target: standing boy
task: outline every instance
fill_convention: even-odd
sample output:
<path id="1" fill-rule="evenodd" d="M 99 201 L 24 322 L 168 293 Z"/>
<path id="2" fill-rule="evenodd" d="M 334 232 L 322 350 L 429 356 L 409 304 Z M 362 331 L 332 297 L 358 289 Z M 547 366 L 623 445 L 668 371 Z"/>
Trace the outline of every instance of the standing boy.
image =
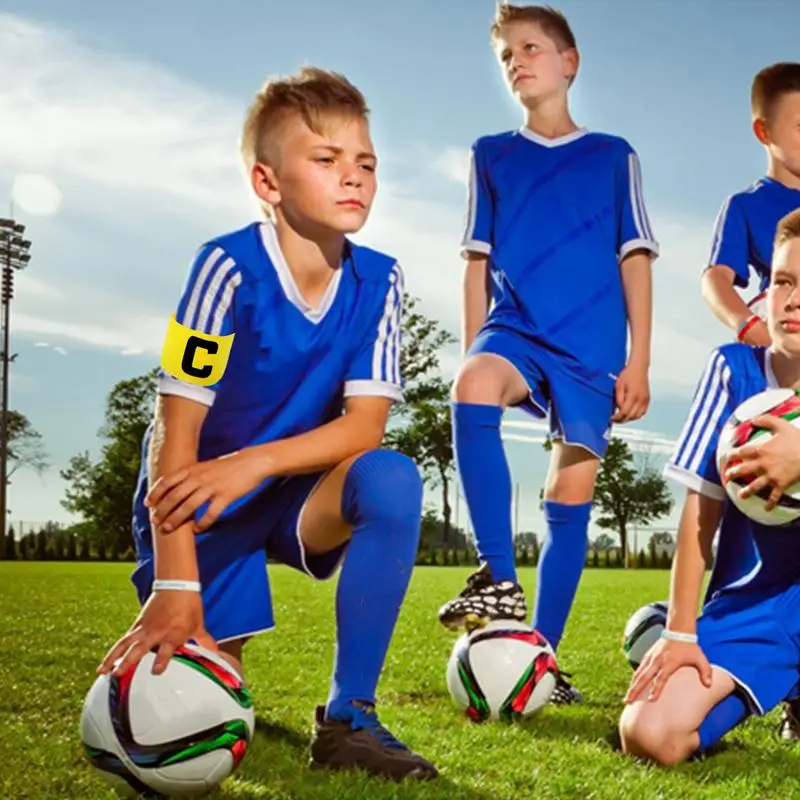
<path id="1" fill-rule="evenodd" d="M 484 624 L 494 618 L 527 618 L 525 595 L 517 580 L 511 522 L 511 479 L 501 437 L 501 420 L 506 407 L 520 407 L 537 417 L 549 415 L 553 446 L 543 505 L 548 532 L 539 563 L 536 603 L 531 622 L 557 649 L 569 614 L 585 562 L 588 528 L 596 473 L 607 446 L 611 423 L 639 419 L 648 408 L 651 325 L 651 262 L 658 249 L 645 208 L 638 156 L 625 139 L 577 127 L 568 109 L 568 92 L 580 64 L 575 38 L 564 15 L 548 7 L 500 5 L 490 35 L 509 88 L 526 113 L 525 124 L 517 130 L 481 138 L 473 145 L 468 217 L 462 252 L 466 256 L 463 343 L 466 357 L 453 387 L 453 424 L 457 465 L 482 564 L 459 597 L 441 607 L 440 622 L 454 629 Z M 553 701 L 567 703 L 580 700 L 580 693 L 561 678 Z"/>
<path id="2" fill-rule="evenodd" d="M 360 768 L 393 779 L 435 777 L 435 768 L 396 739 L 379 721 L 374 708 L 376 687 L 413 567 L 418 541 L 423 487 L 415 464 L 399 453 L 379 449 L 391 404 L 401 397 L 400 342 L 403 278 L 395 259 L 347 240 L 365 224 L 376 190 L 376 165 L 364 96 L 341 75 L 307 67 L 296 76 L 272 81 L 256 96 L 245 123 L 241 150 L 254 192 L 268 218 L 203 244 L 196 256 L 170 329 L 178 339 L 231 348 L 226 371 L 209 386 L 209 363 L 188 363 L 160 379 L 155 421 L 146 438 L 134 510 L 134 532 L 138 564 L 133 577 L 143 608 L 129 632 L 112 648 L 99 669 L 122 674 L 153 648 L 158 651 L 154 670 L 161 673 L 173 652 L 189 638 L 218 649 L 239 669 L 244 642 L 274 625 L 266 562 L 267 554 L 317 579 L 330 578 L 342 563 L 336 594 L 336 647 L 331 689 L 326 705 L 317 707 L 310 765 L 322 769 Z"/>
<path id="3" fill-rule="evenodd" d="M 769 284 L 772 247 L 778 221 L 788 213 L 800 207 L 800 63 L 775 63 L 756 74 L 751 87 L 752 128 L 758 141 L 764 146 L 767 157 L 767 173 L 747 189 L 728 197 L 723 204 L 716 220 L 709 262 L 702 276 L 702 290 L 705 301 L 718 319 L 735 332 L 737 339 L 748 344 L 766 346 L 770 341 L 764 319 L 740 297 L 735 287 L 744 289 L 750 284 L 750 268 L 755 274 L 760 294 Z"/>

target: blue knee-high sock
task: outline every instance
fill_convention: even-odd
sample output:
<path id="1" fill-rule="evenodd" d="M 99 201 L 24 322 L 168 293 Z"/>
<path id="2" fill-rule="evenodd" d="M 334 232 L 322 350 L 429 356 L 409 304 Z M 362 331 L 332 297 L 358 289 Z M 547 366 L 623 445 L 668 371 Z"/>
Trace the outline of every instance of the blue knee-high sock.
<path id="1" fill-rule="evenodd" d="M 554 650 L 558 647 L 573 603 L 585 562 L 588 543 L 588 528 L 592 503 L 567 505 L 545 500 L 544 513 L 547 529 L 547 535 L 540 554 L 536 591 L 535 605 L 531 623 L 548 641 Z"/>
<path id="2" fill-rule="evenodd" d="M 452 417 L 455 459 L 466 503 L 475 534 L 476 547 L 480 560 L 488 564 L 494 581 L 517 580 L 515 565 L 511 516 L 512 486 L 511 477 L 501 437 L 500 427 L 503 411 L 501 407 L 454 402 Z"/>
<path id="3" fill-rule="evenodd" d="M 697 752 L 702 753 L 720 740 L 725 735 L 744 720 L 749 715 L 749 710 L 744 700 L 738 694 L 730 694 L 717 704 L 708 714 L 699 727 L 698 732 L 700 741 Z"/>
<path id="4" fill-rule="evenodd" d="M 326 711 L 330 717 L 347 717 L 353 701 L 374 703 L 376 688 L 399 613 L 410 579 L 418 548 L 422 501 L 422 482 L 416 465 L 404 455 L 393 451 L 379 450 L 364 454 L 353 463 L 345 479 L 341 506 L 343 518 L 354 527 L 342 566 L 336 596 L 337 635 L 332 683 Z"/>

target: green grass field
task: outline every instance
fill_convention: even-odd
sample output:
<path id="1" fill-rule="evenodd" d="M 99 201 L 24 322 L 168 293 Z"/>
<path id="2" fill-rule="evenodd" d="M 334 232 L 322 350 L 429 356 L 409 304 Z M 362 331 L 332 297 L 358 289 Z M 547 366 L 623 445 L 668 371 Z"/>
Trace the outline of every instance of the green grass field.
<path id="1" fill-rule="evenodd" d="M 667 597 L 668 572 L 587 570 L 559 658 L 587 698 L 584 706 L 547 709 L 523 725 L 475 725 L 460 717 L 452 706 L 444 681 L 444 669 L 454 638 L 435 621 L 435 609 L 461 587 L 467 568 L 420 568 L 416 572 L 378 692 L 382 718 L 394 732 L 440 767 L 441 779 L 428 785 L 391 785 L 359 775 L 325 776 L 305 769 L 313 705 L 324 700 L 331 668 L 333 583 L 316 584 L 282 567 L 272 571 L 278 628 L 249 644 L 246 665 L 258 712 L 256 738 L 238 774 L 227 781 L 214 798 L 301 798 L 330 799 L 434 798 L 441 800 L 516 800 L 520 798 L 647 798 L 770 798 L 800 796 L 797 747 L 779 742 L 775 736 L 776 714 L 750 721 L 730 737 L 715 756 L 668 771 L 637 764 L 615 751 L 615 729 L 630 671 L 619 650 L 621 631 L 629 614 L 644 602 Z M 12 800 L 74 797 L 86 800 L 115 797 L 83 762 L 77 734 L 82 699 L 92 682 L 97 659 L 130 622 L 136 605 L 128 579 L 130 565 L 1 563 L 0 580 L 0 797 Z M 533 586 L 533 569 L 523 571 L 524 585 Z M 304 609 L 298 617 L 288 613 L 291 608 Z"/>

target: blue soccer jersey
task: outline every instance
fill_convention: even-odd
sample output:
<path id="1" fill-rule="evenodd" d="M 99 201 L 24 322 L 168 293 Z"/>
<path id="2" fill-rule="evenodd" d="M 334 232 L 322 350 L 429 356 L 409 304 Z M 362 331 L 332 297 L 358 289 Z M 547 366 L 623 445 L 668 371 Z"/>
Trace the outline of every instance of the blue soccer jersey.
<path id="1" fill-rule="evenodd" d="M 783 590 L 800 580 L 800 549 L 797 545 L 800 523 L 778 528 L 754 523 L 728 501 L 717 470 L 716 453 L 720 432 L 732 412 L 746 399 L 777 385 L 767 349 L 732 342 L 713 350 L 695 393 L 692 404 L 674 453 L 665 468 L 665 474 L 690 489 L 725 502 L 718 535 L 717 553 L 706 597 L 707 602 L 720 595 L 742 590 Z"/>
<path id="2" fill-rule="evenodd" d="M 633 250 L 642 249 L 659 254 L 643 198 L 641 171 L 637 154 L 624 139 L 583 129 L 557 139 L 549 140 L 526 128 L 478 139 L 472 147 L 467 220 L 462 245 L 463 251 L 488 255 L 493 281 L 493 305 L 487 322 L 513 329 L 576 367 L 576 371 L 590 377 L 599 374 L 605 380 L 619 372 L 626 360 L 627 314 L 619 263 Z"/>
<path id="3" fill-rule="evenodd" d="M 769 177 L 764 177 L 742 192 L 731 195 L 724 202 L 718 214 L 714 227 L 713 240 L 708 266 L 721 265 L 729 267 L 735 274 L 735 284 L 743 288 L 749 286 L 751 268 L 758 282 L 759 292 L 766 289 L 770 279 L 773 244 L 778 223 L 784 216 L 800 207 L 800 190 L 789 187 Z"/>
<path id="4" fill-rule="evenodd" d="M 176 310 L 176 321 L 199 332 L 215 335 L 235 334 L 225 374 L 215 386 L 202 387 L 162 374 L 158 388 L 162 394 L 183 396 L 209 406 L 199 441 L 199 460 L 208 460 L 244 448 L 291 437 L 314 429 L 342 415 L 345 397 L 360 395 L 382 396 L 399 401 L 402 397 L 400 358 L 403 275 L 394 258 L 348 242 L 341 268 L 335 273 L 318 308 L 310 308 L 304 301 L 282 254 L 273 224 L 255 224 L 211 241 L 199 249 Z M 276 479 L 271 477 L 254 495 Z M 250 499 L 242 498 L 230 511 Z"/>

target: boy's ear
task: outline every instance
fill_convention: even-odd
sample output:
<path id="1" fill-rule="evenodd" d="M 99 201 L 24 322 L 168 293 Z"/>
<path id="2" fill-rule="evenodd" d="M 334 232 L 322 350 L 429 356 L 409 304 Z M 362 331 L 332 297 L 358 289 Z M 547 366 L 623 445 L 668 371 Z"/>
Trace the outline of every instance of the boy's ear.
<path id="1" fill-rule="evenodd" d="M 753 121 L 752 128 L 756 137 L 761 144 L 766 146 L 770 143 L 770 139 L 766 123 L 762 118 L 758 118 Z"/>
<path id="2" fill-rule="evenodd" d="M 270 166 L 262 162 L 256 162 L 251 171 L 251 183 L 254 191 L 258 198 L 264 202 L 274 207 L 279 204 L 281 198 L 278 179 L 274 169 Z"/>
<path id="3" fill-rule="evenodd" d="M 563 60 L 565 71 L 565 77 L 568 77 L 572 81 L 576 77 L 580 63 L 580 56 L 578 50 L 575 48 L 570 48 L 563 53 Z"/>

